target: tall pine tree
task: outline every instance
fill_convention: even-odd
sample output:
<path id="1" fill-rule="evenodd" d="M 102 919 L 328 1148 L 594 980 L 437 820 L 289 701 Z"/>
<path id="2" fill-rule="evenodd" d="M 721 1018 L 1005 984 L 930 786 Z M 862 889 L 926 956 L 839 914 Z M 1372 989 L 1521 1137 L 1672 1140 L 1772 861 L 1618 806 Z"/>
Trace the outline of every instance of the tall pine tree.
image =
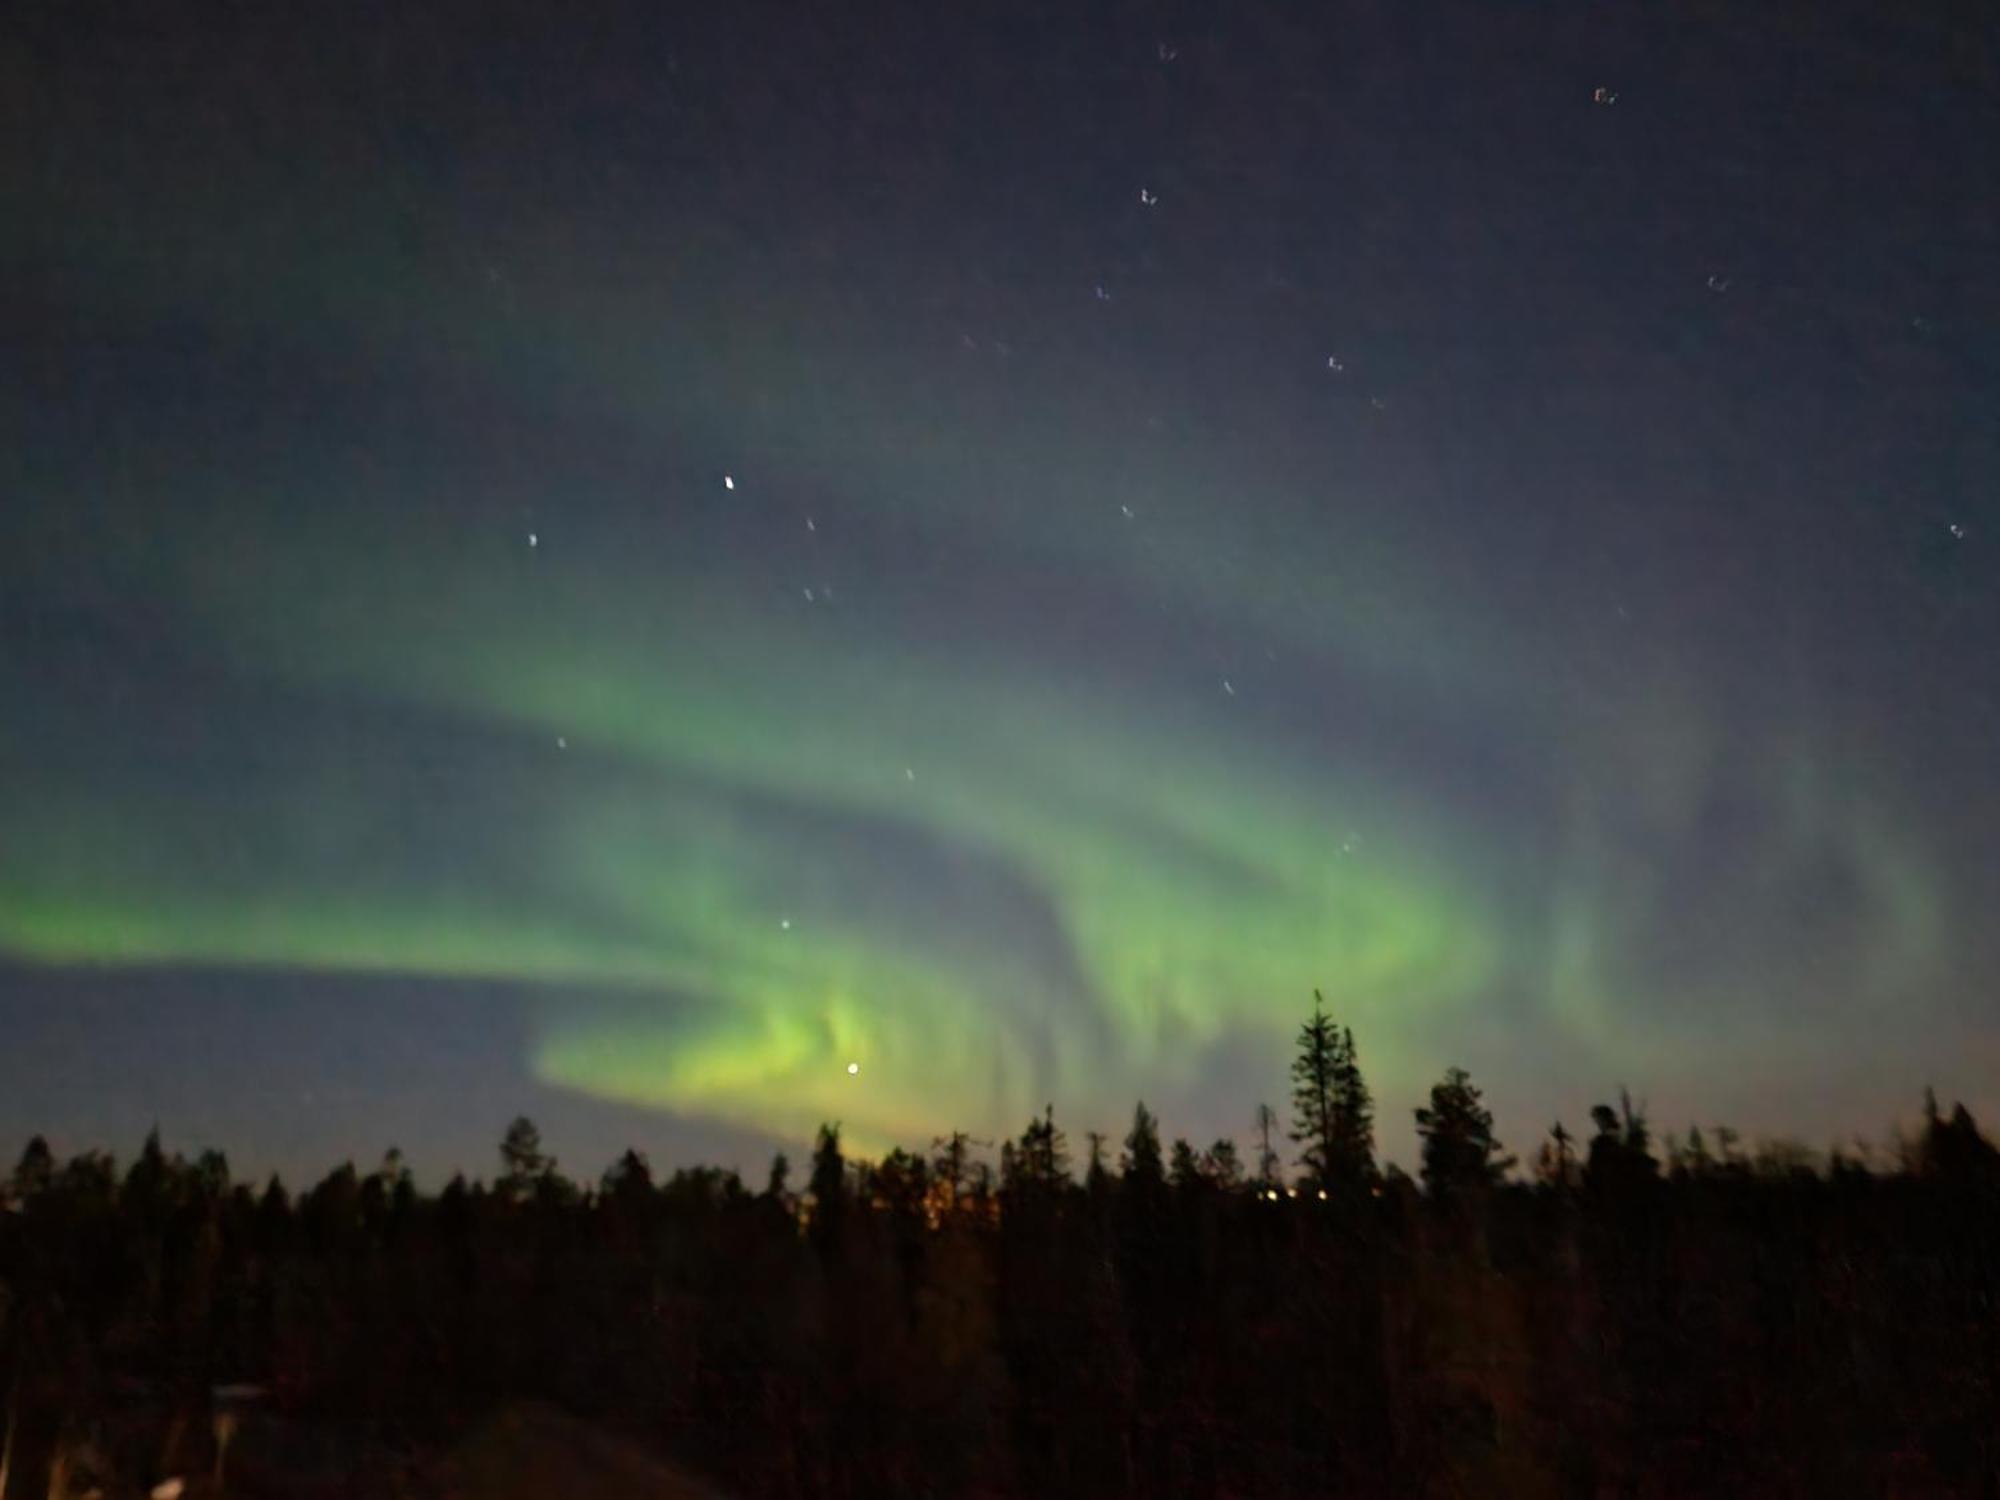
<path id="1" fill-rule="evenodd" d="M 1329 1188 L 1354 1188 L 1371 1183 L 1375 1175 L 1372 1098 L 1360 1071 L 1351 1029 L 1337 1026 L 1324 1010 L 1323 996 L 1315 989 L 1315 1011 L 1302 1027 L 1292 1068 L 1294 1115 L 1293 1141 L 1304 1145 L 1301 1161 L 1311 1182 Z"/>

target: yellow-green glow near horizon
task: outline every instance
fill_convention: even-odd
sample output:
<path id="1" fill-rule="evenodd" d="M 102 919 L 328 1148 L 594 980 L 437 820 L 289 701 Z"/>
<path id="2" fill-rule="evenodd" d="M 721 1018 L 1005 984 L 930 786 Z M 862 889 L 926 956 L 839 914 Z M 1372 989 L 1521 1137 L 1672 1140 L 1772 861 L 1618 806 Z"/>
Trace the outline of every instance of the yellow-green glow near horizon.
<path id="1" fill-rule="evenodd" d="M 602 572 L 520 580 L 528 608 L 437 560 L 369 569 L 363 556 L 341 558 L 368 587 L 325 596 L 297 634 L 257 603 L 307 594 L 331 542 L 257 536 L 260 571 L 233 589 L 221 536 L 185 538 L 186 586 L 234 672 L 449 713 L 516 750 L 495 767 L 481 759 L 440 773 L 449 807 L 400 830 L 371 798 L 386 770 L 331 751 L 294 758 L 273 785 L 233 784 L 210 838 L 269 849 L 175 883 L 168 872 L 219 808 L 170 799 L 94 811 L 87 786 L 51 785 L 11 832 L 37 874 L 0 912 L 0 945 L 46 962 L 286 964 L 573 983 L 590 993 L 546 1014 L 535 1064 L 544 1078 L 609 1097 L 794 1132 L 838 1115 L 865 1141 L 911 1137 L 954 1117 L 990 1129 L 1047 1095 L 1194 1085 L 1211 1046 L 1248 1037 L 1281 1050 L 1304 979 L 1319 974 L 1374 1033 L 1377 1063 L 1396 1067 L 1402 1022 L 1472 998 L 1493 971 L 1494 919 L 1422 857 L 1423 840 L 1382 838 L 1354 857 L 1355 828 L 1422 827 L 1421 807 L 1232 740 L 1193 718 L 989 660 L 958 671 L 885 640 L 827 659 L 809 616 L 773 623 L 690 580 L 660 595 L 633 587 L 621 630 L 580 639 Z M 505 869 L 452 855 L 448 880 L 425 880 L 420 840 L 506 845 Z M 380 865 L 357 872 L 350 862 L 379 838 Z M 649 993 L 698 1004 L 648 1010 Z M 917 890 L 942 874 L 961 891 Z M 858 1089 L 844 1067 L 868 1062 Z"/>

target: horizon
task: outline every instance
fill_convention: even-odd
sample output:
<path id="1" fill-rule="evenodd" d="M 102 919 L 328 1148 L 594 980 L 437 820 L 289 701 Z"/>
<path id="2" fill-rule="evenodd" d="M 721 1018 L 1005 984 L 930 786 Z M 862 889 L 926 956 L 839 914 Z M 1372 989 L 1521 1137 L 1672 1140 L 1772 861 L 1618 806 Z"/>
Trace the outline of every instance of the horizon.
<path id="1" fill-rule="evenodd" d="M 155 1132 L 166 1155 L 192 1162 L 206 1150 L 220 1151 L 228 1161 L 232 1184 L 260 1188 L 274 1176 L 294 1195 L 348 1164 L 365 1177 L 396 1150 L 420 1192 L 437 1193 L 456 1176 L 473 1185 L 491 1186 L 507 1124 L 521 1117 L 534 1122 L 559 1172 L 589 1192 L 627 1150 L 639 1152 L 662 1182 L 680 1170 L 715 1169 L 736 1175 L 752 1192 L 781 1152 L 797 1174 L 813 1148 L 813 1135 L 792 1139 L 739 1137 L 736 1148 L 707 1153 L 674 1148 L 670 1131 L 650 1112 L 578 1110 L 575 1097 L 552 1093 L 542 1101 L 554 1107 L 546 1115 L 522 1108 L 495 1118 L 483 1149 L 440 1161 L 435 1147 L 390 1139 L 381 1147 L 339 1151 L 320 1161 L 269 1159 L 219 1138 L 177 1134 L 168 1121 L 153 1116 L 131 1139 L 86 1139 L 75 1132 L 87 1127 L 31 1128 L 18 1136 L 24 1148 L 32 1139 L 44 1139 L 58 1161 L 102 1150 L 124 1171 Z M 1983 1113 L 1952 1091 L 1925 1084 L 1910 1111 L 1893 1116 L 1877 1129 L 1818 1139 L 1787 1128 L 1746 1129 L 1731 1119 L 1674 1120 L 1659 1115 L 1643 1092 L 1613 1086 L 1529 1137 L 1510 1133 L 1497 1110 L 1494 1135 L 1516 1160 L 1507 1180 L 1532 1181 L 1534 1156 L 1558 1120 L 1576 1137 L 1587 1127 L 1591 1108 L 1629 1096 L 1636 1116 L 1646 1121 L 1663 1156 L 1669 1142 L 1684 1142 L 1691 1126 L 1714 1138 L 1718 1126 L 1733 1132 L 1737 1151 L 1746 1161 L 1768 1146 L 1804 1148 L 1815 1171 L 1824 1174 L 1831 1153 L 1839 1152 L 1875 1171 L 1895 1170 L 1897 1153 L 1921 1137 L 1924 1093 L 1931 1091 L 1945 1109 L 1964 1103 L 1978 1120 Z M 1417 1176 L 1419 1133 L 1411 1109 L 1395 1112 L 1377 1098 L 1375 1156 L 1382 1167 Z M 1087 1137 L 1098 1125 L 1114 1158 L 1139 1098 L 1109 1123 L 1068 1116 L 1053 1100 L 1056 1126 L 1068 1140 L 1070 1176 L 1080 1182 L 1087 1160 Z M 842 1130 L 842 1146 L 850 1162 L 875 1162 L 896 1149 L 926 1156 L 958 1127 L 946 1125 L 928 1135 L 862 1149 Z M 1245 1128 L 1218 1137 L 1189 1134 L 1155 1111 L 1163 1143 L 1184 1139 L 1199 1152 L 1226 1138 L 1245 1156 L 1254 1149 L 1254 1103 L 1245 1112 Z M 1280 1180 L 1296 1180 L 1302 1172 L 1285 1085 L 1266 1099 L 1280 1115 Z M 996 1166 L 1010 1131 L 988 1138 L 967 1131 L 970 1160 Z M 614 1141 L 618 1119 L 642 1132 L 617 1145 L 598 1148 L 602 1161 L 590 1166 L 571 1143 Z M 477 1123 L 467 1119 L 460 1135 L 478 1137 Z M 6 1114 L 23 1112 L 10 1102 Z"/>

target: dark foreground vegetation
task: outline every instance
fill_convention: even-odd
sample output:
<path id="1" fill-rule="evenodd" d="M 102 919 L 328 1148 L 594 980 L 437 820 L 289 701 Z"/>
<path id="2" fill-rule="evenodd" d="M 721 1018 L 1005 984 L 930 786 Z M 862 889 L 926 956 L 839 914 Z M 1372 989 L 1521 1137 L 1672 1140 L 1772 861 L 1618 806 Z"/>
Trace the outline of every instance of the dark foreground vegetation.
<path id="1" fill-rule="evenodd" d="M 526 1120 L 508 1130 L 498 1179 L 420 1195 L 395 1155 L 367 1174 L 345 1165 L 303 1194 L 232 1183 L 222 1157 L 169 1158 L 154 1139 L 123 1174 L 96 1152 L 59 1164 L 34 1141 L 13 1173 L 0 1226 L 1 1496 L 141 1494 L 173 1475 L 186 1495 L 499 1493 L 529 1459 L 486 1460 L 502 1476 L 468 1487 L 428 1461 L 532 1400 L 533 1430 L 586 1432 L 675 1459 L 726 1496 L 1697 1496 L 1994 1495 L 2000 1466 L 2000 1157 L 1965 1112 L 1928 1109 L 1922 1132 L 1882 1164 L 1689 1137 L 1659 1145 L 1630 1106 L 1599 1108 L 1582 1140 L 1557 1127 L 1525 1174 L 1509 1174 L 1474 1084 L 1454 1069 L 1418 1114 L 1423 1180 L 1376 1170 L 1371 1106 L 1349 1036 L 1317 1013 L 1301 1035 L 1291 1132 L 1262 1110 L 1254 1149 L 1164 1143 L 1142 1105 L 1123 1145 L 1092 1138 L 1075 1153 L 1046 1113 L 986 1167 L 962 1134 L 872 1163 L 846 1161 L 830 1126 L 796 1192 L 781 1157 L 760 1189 L 708 1168 L 657 1181 L 634 1152 L 586 1188 L 558 1174 Z"/>

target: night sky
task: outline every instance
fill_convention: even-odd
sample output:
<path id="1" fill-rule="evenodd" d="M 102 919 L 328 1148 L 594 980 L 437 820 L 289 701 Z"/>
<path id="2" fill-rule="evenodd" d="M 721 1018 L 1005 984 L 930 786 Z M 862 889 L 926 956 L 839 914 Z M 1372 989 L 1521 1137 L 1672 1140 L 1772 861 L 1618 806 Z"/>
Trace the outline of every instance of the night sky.
<path id="1" fill-rule="evenodd" d="M 2000 1109 L 2000 784 L 2000 30 L 1984 4 L 1129 3 L 165 6 L 27 1 L 0 28 L 0 1134 L 131 1150 L 146 1128 L 296 1174 L 400 1144 L 422 1171 L 487 1170 L 508 1117 L 534 1114 L 565 1166 L 593 1176 L 622 1147 L 743 1166 L 837 1118 L 860 1149 L 1016 1131 L 1047 1100 L 1070 1131 L 1120 1130 L 1142 1094 L 1173 1134 L 1246 1137 L 1258 1101 L 1284 1104 L 1291 1037 L 1317 986 L 1357 1037 L 1390 1158 L 1411 1158 L 1409 1109 L 1448 1063 L 1470 1067 L 1516 1151 L 1626 1084 L 1664 1130 L 1698 1119 L 1825 1143 L 1914 1114 L 1924 1086 Z"/>

